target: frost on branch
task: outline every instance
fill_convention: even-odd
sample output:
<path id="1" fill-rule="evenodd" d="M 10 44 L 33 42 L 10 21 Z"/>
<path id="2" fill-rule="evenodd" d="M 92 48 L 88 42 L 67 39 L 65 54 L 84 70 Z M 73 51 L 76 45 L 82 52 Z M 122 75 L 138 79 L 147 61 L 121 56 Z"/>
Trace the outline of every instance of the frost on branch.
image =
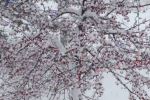
<path id="1" fill-rule="evenodd" d="M 150 61 L 149 48 L 150 44 L 145 38 L 149 37 L 150 21 L 148 18 L 142 18 L 141 14 L 148 13 L 141 10 L 140 9 L 144 7 L 149 7 L 149 4 L 138 4 L 133 0 L 66 0 L 55 0 L 51 1 L 57 5 L 55 9 L 47 5 L 50 1 L 46 0 L 37 1 L 37 0 L 20 0 L 5 7 L 5 2 L 1 0 L 0 11 L 0 19 L 2 20 L 0 23 L 0 28 L 7 37 L 0 37 L 0 82 L 0 99 L 5 100 L 39 100 L 44 97 L 50 100 L 64 99 L 65 100 L 99 100 L 105 92 L 103 85 L 104 74 L 109 73 L 113 75 L 119 85 L 129 92 L 129 100 L 149 100 L 150 98 L 147 89 L 150 88 L 149 76 L 150 66 Z M 145 71 L 146 75 L 141 74 L 141 71 Z M 132 14 L 135 18 L 130 18 Z"/>

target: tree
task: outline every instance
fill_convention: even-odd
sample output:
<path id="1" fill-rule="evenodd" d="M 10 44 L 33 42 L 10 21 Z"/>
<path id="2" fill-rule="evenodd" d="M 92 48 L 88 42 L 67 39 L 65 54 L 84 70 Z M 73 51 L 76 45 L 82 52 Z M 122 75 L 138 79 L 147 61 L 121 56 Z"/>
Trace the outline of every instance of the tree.
<path id="1" fill-rule="evenodd" d="M 6 1 L 1 1 L 0 9 L 1 19 L 0 26 L 4 29 L 4 33 L 9 36 L 6 38 L 0 39 L 1 63 L 0 64 L 1 73 L 0 75 L 1 79 L 0 100 L 37 100 L 46 95 L 51 100 L 59 99 L 61 98 L 65 100 L 80 100 L 84 99 L 89 100 L 98 100 L 102 95 L 104 91 L 102 81 L 104 73 L 111 73 L 116 79 L 118 84 L 122 85 L 130 93 L 129 100 L 149 100 L 150 98 L 148 93 L 145 88 L 149 89 L 150 85 L 150 81 L 149 77 L 146 77 L 139 72 L 141 70 L 146 70 L 149 74 L 150 67 L 149 42 L 144 38 L 147 38 L 150 27 L 150 19 L 140 19 L 140 15 L 145 7 L 149 7 L 150 3 L 142 4 L 137 0 L 89 0 L 53 0 L 53 3 L 57 5 L 55 11 L 45 5 L 50 1 L 46 0 L 24 0 L 12 1 L 10 0 L 6 7 Z M 133 24 L 129 25 L 125 25 L 125 22 L 131 23 L 129 15 L 134 12 L 136 12 L 136 18 Z M 88 91 L 93 91 L 91 96 L 86 95 Z M 119 18 L 123 18 L 124 22 L 120 21 Z M 8 28 L 10 31 L 6 32 Z"/>

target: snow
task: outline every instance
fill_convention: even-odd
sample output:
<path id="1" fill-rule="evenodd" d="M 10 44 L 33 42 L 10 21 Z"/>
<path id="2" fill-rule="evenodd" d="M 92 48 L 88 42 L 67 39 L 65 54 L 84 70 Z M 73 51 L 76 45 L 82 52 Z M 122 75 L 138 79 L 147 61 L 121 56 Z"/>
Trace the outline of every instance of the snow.
<path id="1" fill-rule="evenodd" d="M 109 73 L 105 73 L 104 76 L 103 83 L 104 89 L 104 93 L 102 97 L 101 96 L 100 100 L 128 100 L 129 92 L 126 90 L 121 86 L 117 86 L 115 82 L 116 82 L 116 79 Z M 54 43 L 59 49 L 63 56 L 65 54 L 66 50 L 66 49 L 62 43 L 61 42 L 59 35 L 53 37 Z M 135 15 L 137 14 L 133 13 L 129 15 L 129 17 L 131 21 L 129 22 L 124 21 L 123 18 L 119 17 L 118 20 L 122 21 L 127 27 L 124 28 L 127 28 L 133 25 L 135 17 L 137 16 Z M 91 17 L 97 22 L 99 22 L 99 19 L 97 15 L 93 12 L 87 11 L 82 17 L 83 19 L 86 15 L 86 17 Z M 48 9 L 48 7 L 53 8 L 51 9 L 57 10 L 57 7 L 58 5 L 52 1 L 50 1 L 46 3 L 46 1 L 44 4 L 46 8 L 45 9 Z M 74 99 L 72 100 L 79 100 L 78 97 L 79 93 L 79 89 L 75 88 L 74 88 L 72 92 L 73 97 Z M 148 13 L 143 13 L 139 15 L 141 16 L 139 17 L 146 18 L 150 18 L 150 14 Z M 124 31 L 117 29 L 119 30 L 114 30 L 111 29 L 107 31 L 113 33 L 119 32 L 120 33 L 124 33 Z M 80 14 L 78 10 L 74 10 L 70 9 L 72 10 L 67 10 L 67 12 L 72 12 L 78 15 Z M 149 75 L 148 73 L 147 75 L 145 70 L 142 70 L 139 72 L 145 76 L 149 77 Z M 145 0 L 141 2 L 142 4 L 146 3 L 150 3 L 150 0 Z M 48 100 L 47 98 L 43 96 L 42 100 Z M 42 8 L 40 9 L 44 9 L 40 4 L 40 1 L 38 5 Z M 132 46 L 128 48 L 130 48 L 131 49 L 135 47 Z M 23 22 L 28 24 L 24 19 Z M 143 28 L 144 27 L 140 27 L 141 31 Z M 9 32 L 12 30 L 8 30 Z M 7 28 L 9 29 L 8 26 Z"/>
<path id="2" fill-rule="evenodd" d="M 40 8 L 41 10 L 45 10 L 43 9 L 48 10 L 48 8 L 51 8 L 53 10 L 57 10 L 58 6 L 58 4 L 52 0 L 48 0 L 50 1 L 45 2 L 47 1 L 43 2 L 44 1 L 41 2 L 40 0 L 37 4 Z M 44 8 L 43 6 L 44 4 Z M 43 4 L 42 5 L 42 3 L 43 3 Z"/>
<path id="3" fill-rule="evenodd" d="M 86 17 L 91 17 L 96 21 L 98 22 L 99 19 L 96 13 L 95 12 L 87 11 L 86 11 L 83 16 L 83 18 Z"/>
<path id="4" fill-rule="evenodd" d="M 57 35 L 53 35 L 52 39 L 54 44 L 55 44 L 57 48 L 59 48 L 60 51 L 63 56 L 66 52 L 66 49 L 62 43 L 60 39 L 60 35 L 58 33 Z"/>

